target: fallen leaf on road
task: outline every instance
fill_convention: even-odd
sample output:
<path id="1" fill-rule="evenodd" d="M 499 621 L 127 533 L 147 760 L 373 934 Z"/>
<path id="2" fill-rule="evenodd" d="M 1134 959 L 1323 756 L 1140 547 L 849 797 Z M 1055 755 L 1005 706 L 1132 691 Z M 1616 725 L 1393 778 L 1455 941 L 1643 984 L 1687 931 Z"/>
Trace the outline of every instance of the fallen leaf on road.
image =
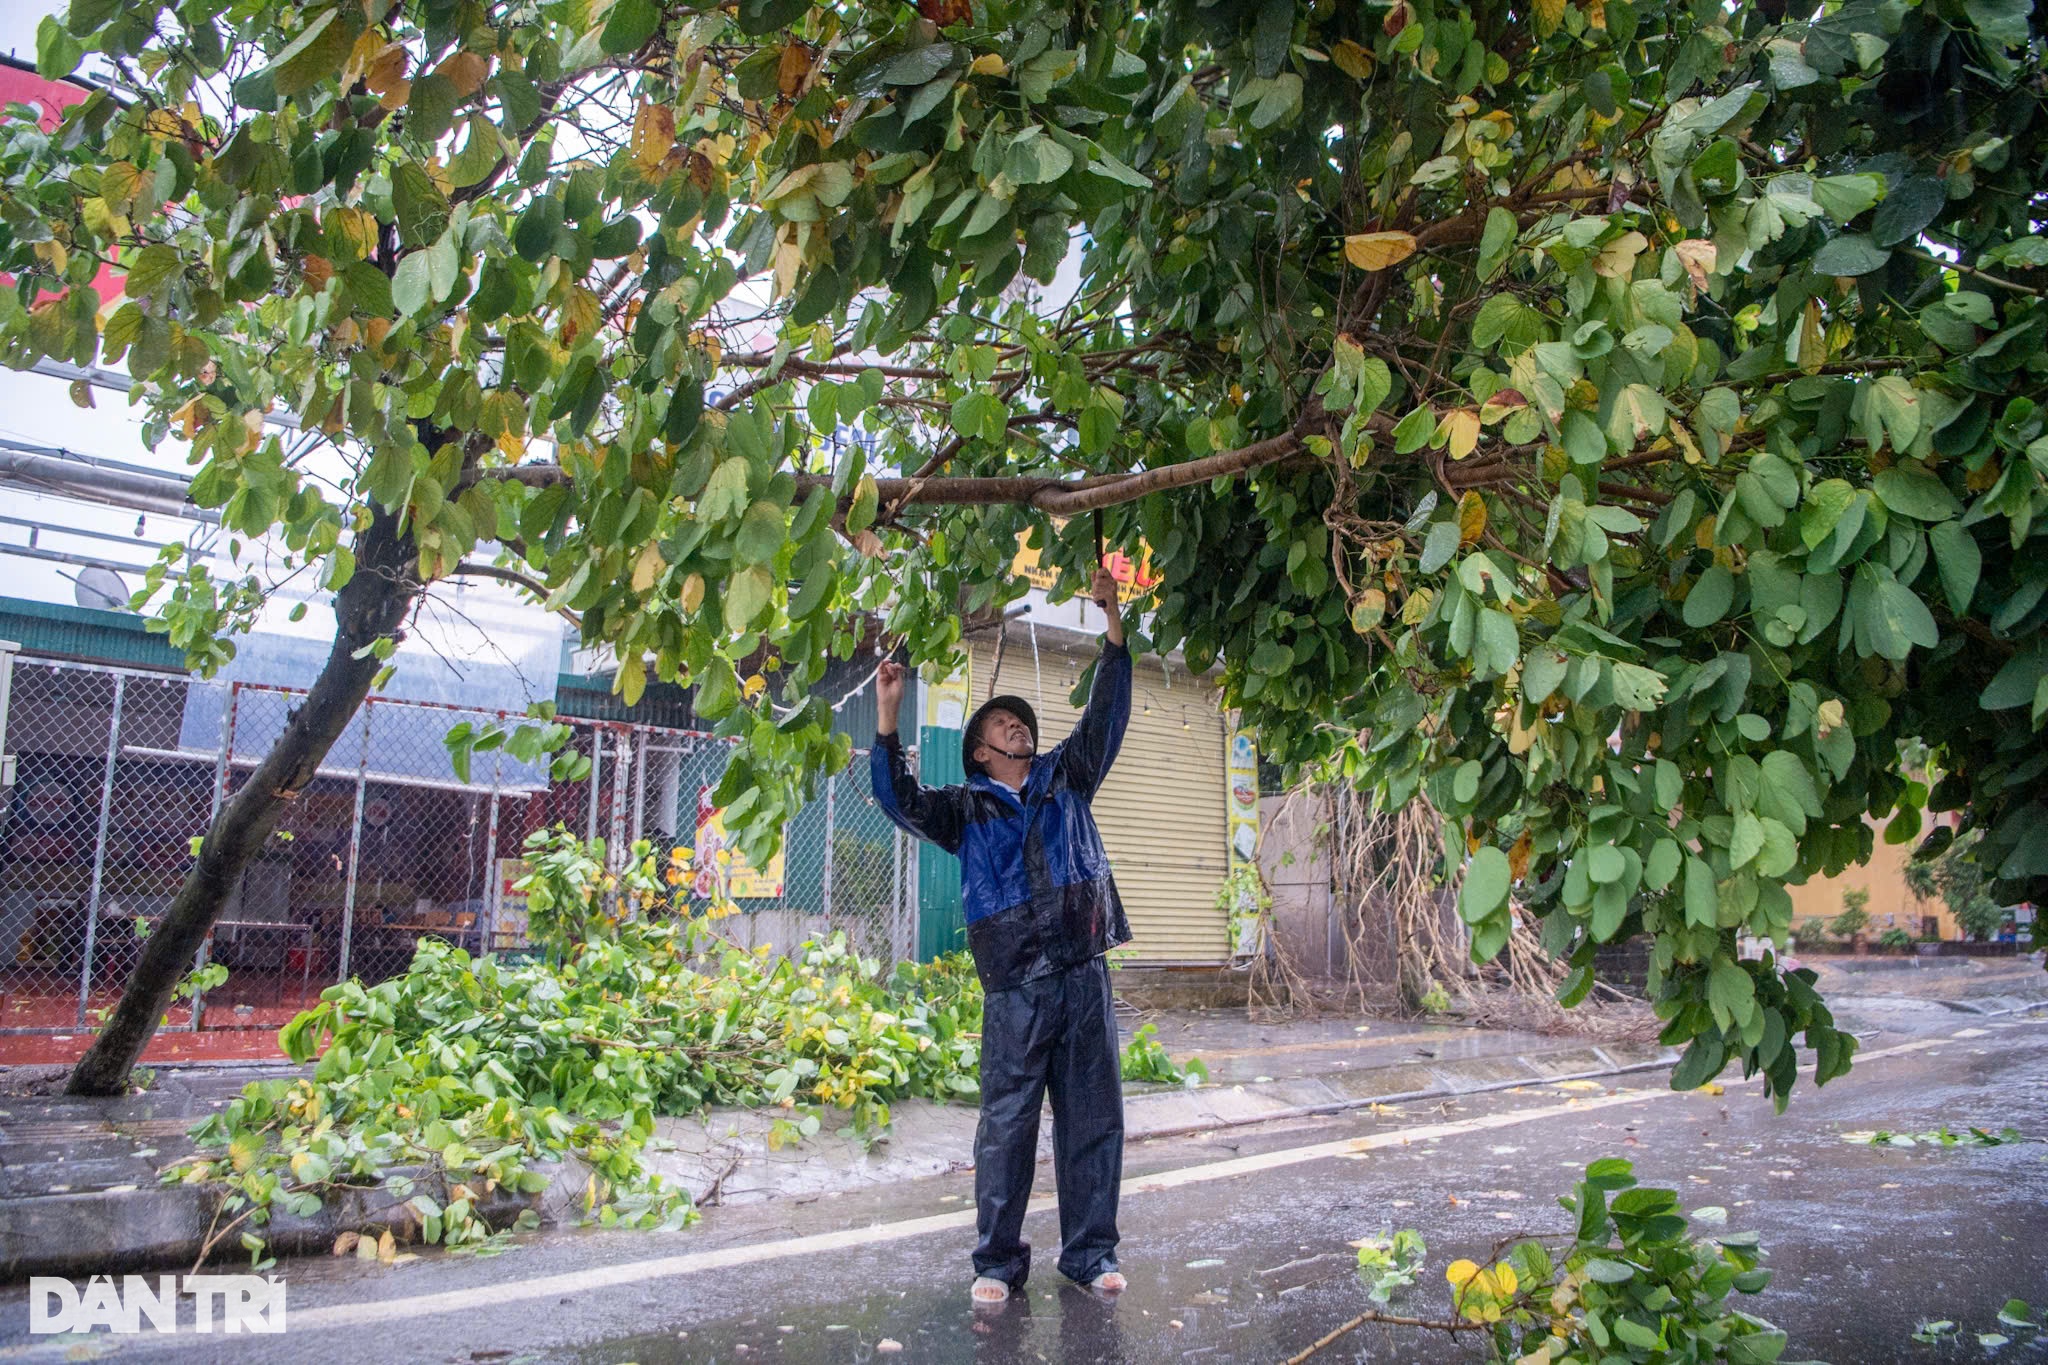
<path id="1" fill-rule="evenodd" d="M 901 1343 L 893 1339 L 885 1338 L 877 1343 L 876 1349 L 878 1353 L 895 1353 L 900 1352 L 904 1349 Z"/>
<path id="2" fill-rule="evenodd" d="M 1977 1338 L 1979 1345 L 1987 1349 L 1994 1349 L 2009 1343 L 2010 1338 L 2004 1335 L 1996 1333 L 1978 1333 Z"/>
<path id="3" fill-rule="evenodd" d="M 1567 1091 L 1597 1091 L 1603 1088 L 1598 1082 L 1580 1079 L 1557 1082 L 1555 1088 Z"/>
<path id="4" fill-rule="evenodd" d="M 1195 1305 L 1217 1305 L 1229 1302 L 1227 1296 L 1211 1292 L 1204 1292 L 1191 1297 L 1188 1302 Z"/>
<path id="5" fill-rule="evenodd" d="M 1726 1208 L 1718 1206 L 1709 1206 L 1694 1210 L 1691 1216 L 1693 1221 L 1715 1224 L 1726 1224 L 1728 1216 L 1728 1212 Z"/>
<path id="6" fill-rule="evenodd" d="M 1391 1207 L 1396 1208 L 1405 1208 L 1414 1207 L 1415 1201 L 1409 1200 L 1395 1200 L 1391 1202 Z"/>
<path id="7" fill-rule="evenodd" d="M 1725 1094 L 1725 1088 L 1722 1084 L 1710 1082 L 1697 1088 L 1694 1093 L 1704 1094 L 1710 1096 L 1720 1096 Z"/>
<path id="8" fill-rule="evenodd" d="M 1168 1321 L 1168 1326 L 1173 1329 L 1180 1330 L 1185 1326 L 1181 1320 L 1176 1319 Z"/>
<path id="9" fill-rule="evenodd" d="M 1186 1263 L 1186 1269 L 1200 1269 L 1224 1265 L 1225 1261 L 1220 1258 L 1203 1258 Z"/>

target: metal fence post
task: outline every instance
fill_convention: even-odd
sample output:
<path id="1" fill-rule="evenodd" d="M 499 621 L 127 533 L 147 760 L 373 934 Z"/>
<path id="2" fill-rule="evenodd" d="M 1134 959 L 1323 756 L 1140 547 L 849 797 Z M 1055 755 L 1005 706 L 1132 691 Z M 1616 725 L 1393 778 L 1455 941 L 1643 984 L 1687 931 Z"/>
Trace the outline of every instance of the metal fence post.
<path id="1" fill-rule="evenodd" d="M 626 866 L 628 822 L 626 808 L 630 771 L 633 767 L 633 746 L 628 732 L 619 732 L 614 737 L 614 761 L 611 782 L 611 809 L 607 829 L 607 867 L 616 873 Z"/>
<path id="2" fill-rule="evenodd" d="M 635 842 L 647 836 L 645 827 L 647 771 L 650 731 L 643 727 L 636 727 L 633 732 L 634 738 L 633 790 L 631 825 L 631 837 Z"/>
<path id="3" fill-rule="evenodd" d="M 836 853 L 835 829 L 836 825 L 836 798 L 837 776 L 828 776 L 826 787 L 822 888 L 822 913 L 829 918 L 833 914 Z"/>
<path id="4" fill-rule="evenodd" d="M 103 778 L 88 902 L 76 1024 L 81 1028 L 86 1027 L 88 1005 L 96 948 L 96 939 L 115 771 L 125 696 L 125 675 L 116 674 L 114 681 L 110 727 Z"/>
<path id="5" fill-rule="evenodd" d="M 599 795 L 603 762 L 603 755 L 605 732 L 600 728 L 594 726 L 591 732 L 592 740 L 591 770 L 588 777 L 589 787 L 589 799 L 585 842 L 595 839 L 598 834 Z"/>
<path id="6" fill-rule="evenodd" d="M 209 828 L 217 821 L 225 799 L 226 787 L 229 779 L 241 688 L 240 680 L 230 683 L 223 711 L 221 749 L 216 763 L 208 822 Z M 192 997 L 188 1028 L 195 1032 L 201 1028 L 204 1003 L 204 991 L 195 991 Z M 211 939 L 209 934 L 195 951 L 193 970 L 198 971 L 207 961 Z"/>
<path id="7" fill-rule="evenodd" d="M 349 979 L 352 959 L 352 939 L 358 886 L 363 817 L 366 802 L 367 762 L 370 750 L 370 732 L 375 710 L 375 703 L 367 700 L 364 706 L 363 742 L 356 780 L 337 969 L 337 983 Z"/>
<path id="8" fill-rule="evenodd" d="M 901 917 L 904 891 L 904 837 L 900 831 L 892 829 L 892 894 L 887 931 L 892 953 L 896 946 L 899 922 Z"/>

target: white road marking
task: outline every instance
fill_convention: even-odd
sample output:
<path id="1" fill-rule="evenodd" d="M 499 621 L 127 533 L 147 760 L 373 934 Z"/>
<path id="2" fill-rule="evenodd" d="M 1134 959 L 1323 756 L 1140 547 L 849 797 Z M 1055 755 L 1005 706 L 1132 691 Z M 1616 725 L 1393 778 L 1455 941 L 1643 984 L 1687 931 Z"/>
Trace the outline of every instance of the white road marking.
<path id="1" fill-rule="evenodd" d="M 974 1227 L 975 1211 L 965 1208 L 954 1212 L 774 1241 L 663 1257 L 402 1298 L 338 1304 L 290 1312 L 292 1331 L 335 1329 L 456 1312 L 470 1313 L 547 1296 L 559 1297 L 721 1269 L 884 1244 Z M 1329 1158 L 1354 1157 L 1376 1150 L 1662 1099 L 1692 1093 L 1663 1089 L 1620 1092 L 1557 1104 L 1291 1148 L 1127 1178 L 1123 1187 L 1125 1196 L 1171 1190 Z M 1944 1041 L 1937 1037 L 1858 1055 L 1858 1063 L 1923 1050 Z M 1053 1195 L 1033 1197 L 1028 1211 L 1039 1212 L 1056 1207 Z"/>

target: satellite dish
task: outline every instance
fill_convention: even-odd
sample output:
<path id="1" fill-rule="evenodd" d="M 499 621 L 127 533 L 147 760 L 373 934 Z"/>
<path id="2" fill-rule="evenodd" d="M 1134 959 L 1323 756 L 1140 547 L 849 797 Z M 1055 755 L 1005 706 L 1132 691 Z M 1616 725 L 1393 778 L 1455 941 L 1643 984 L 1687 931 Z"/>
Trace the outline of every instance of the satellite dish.
<path id="1" fill-rule="evenodd" d="M 104 567 L 92 566 L 82 570 L 74 580 L 76 605 L 83 607 L 120 611 L 128 611 L 130 592 L 120 574 Z"/>

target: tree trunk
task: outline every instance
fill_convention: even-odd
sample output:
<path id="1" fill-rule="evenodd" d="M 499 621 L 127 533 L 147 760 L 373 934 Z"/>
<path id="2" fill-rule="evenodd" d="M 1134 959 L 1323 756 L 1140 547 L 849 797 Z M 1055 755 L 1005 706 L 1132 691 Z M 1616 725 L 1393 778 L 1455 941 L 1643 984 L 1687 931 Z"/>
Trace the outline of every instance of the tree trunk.
<path id="1" fill-rule="evenodd" d="M 69 1078 L 67 1093 L 84 1097 L 122 1094 L 130 1074 L 246 866 L 263 847 L 286 808 L 311 781 L 335 740 L 361 707 L 383 662 L 366 651 L 378 639 L 395 635 L 420 592 L 413 536 L 399 531 L 397 515 L 379 508 L 356 544 L 359 567 L 335 598 L 337 629 L 332 649 L 303 704 L 288 716 L 284 730 L 249 778 L 219 812 L 184 883 L 152 933 L 113 1013 Z"/>

